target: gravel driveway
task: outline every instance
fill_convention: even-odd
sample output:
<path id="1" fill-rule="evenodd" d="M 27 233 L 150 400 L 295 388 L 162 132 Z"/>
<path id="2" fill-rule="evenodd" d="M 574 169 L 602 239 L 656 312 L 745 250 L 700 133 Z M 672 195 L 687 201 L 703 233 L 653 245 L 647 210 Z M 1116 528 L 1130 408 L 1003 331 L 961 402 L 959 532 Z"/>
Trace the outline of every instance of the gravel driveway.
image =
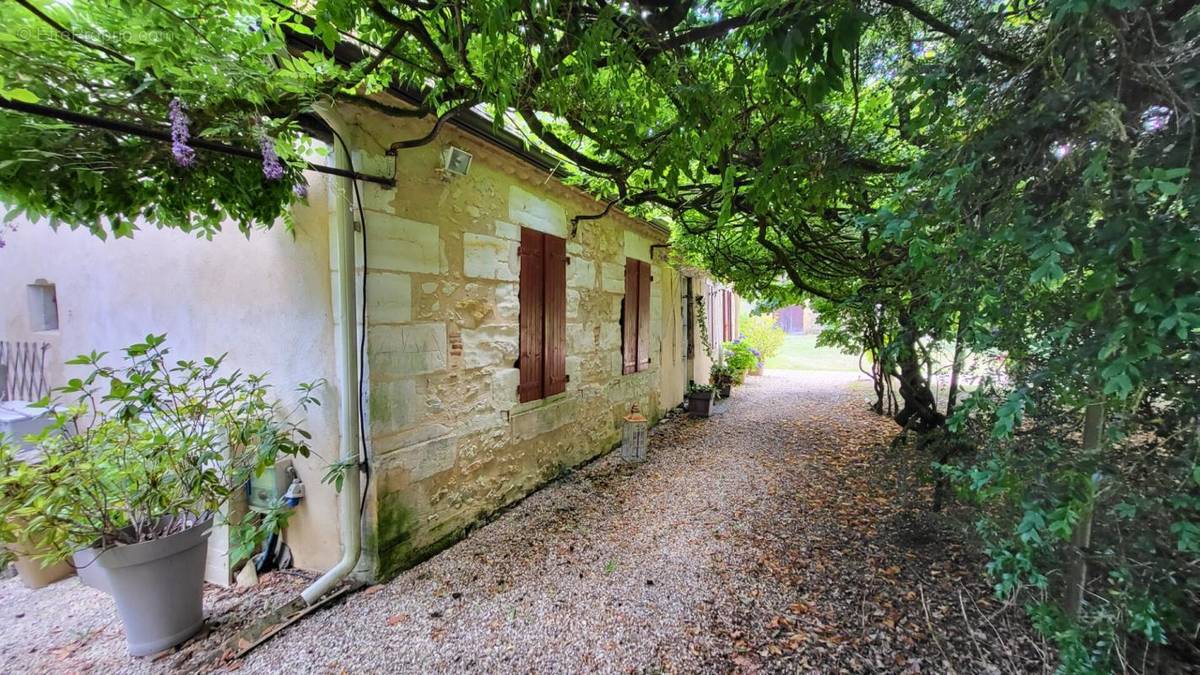
<path id="1" fill-rule="evenodd" d="M 863 672 L 1037 672 L 1045 668 L 1039 647 L 1016 612 L 997 605 L 979 576 L 982 561 L 957 531 L 895 496 L 894 467 L 880 457 L 897 427 L 865 410 L 864 387 L 853 373 L 802 373 L 782 371 L 751 379 L 709 420 L 674 417 L 652 431 L 650 459 L 640 466 L 623 465 L 615 452 L 537 492 L 454 547 L 383 585 L 372 587 L 295 624 L 230 667 L 246 673 L 398 673 Z"/>

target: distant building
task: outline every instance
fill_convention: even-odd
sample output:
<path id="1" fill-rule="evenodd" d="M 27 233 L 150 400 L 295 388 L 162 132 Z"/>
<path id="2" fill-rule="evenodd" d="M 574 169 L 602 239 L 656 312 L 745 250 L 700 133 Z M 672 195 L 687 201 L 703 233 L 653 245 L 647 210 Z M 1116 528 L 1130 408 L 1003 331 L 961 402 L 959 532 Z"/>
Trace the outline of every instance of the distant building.
<path id="1" fill-rule="evenodd" d="M 806 305 L 794 305 L 776 311 L 774 315 L 776 316 L 778 325 L 789 334 L 801 335 L 818 333 L 822 327 L 819 321 L 819 315 Z"/>

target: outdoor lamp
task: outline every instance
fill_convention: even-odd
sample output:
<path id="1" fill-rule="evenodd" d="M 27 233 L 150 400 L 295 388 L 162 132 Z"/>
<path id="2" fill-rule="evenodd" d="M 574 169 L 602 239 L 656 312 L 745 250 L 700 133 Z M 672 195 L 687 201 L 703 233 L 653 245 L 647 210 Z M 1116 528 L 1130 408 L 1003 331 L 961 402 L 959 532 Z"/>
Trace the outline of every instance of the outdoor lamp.
<path id="1" fill-rule="evenodd" d="M 624 422 L 621 451 L 622 459 L 628 462 L 640 462 L 646 459 L 648 440 L 648 420 L 640 413 L 639 406 L 634 402 L 628 415 L 624 417 Z"/>

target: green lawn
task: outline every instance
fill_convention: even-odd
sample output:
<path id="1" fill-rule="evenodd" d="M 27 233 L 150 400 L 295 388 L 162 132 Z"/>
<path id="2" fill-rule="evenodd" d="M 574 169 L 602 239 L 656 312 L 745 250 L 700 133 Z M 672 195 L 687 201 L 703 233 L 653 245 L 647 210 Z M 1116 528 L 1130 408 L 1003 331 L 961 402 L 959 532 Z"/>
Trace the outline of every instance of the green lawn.
<path id="1" fill-rule="evenodd" d="M 836 349 L 816 346 L 816 335 L 788 335 L 780 352 L 766 361 L 766 369 L 832 371 L 858 371 L 858 357 L 842 353 Z"/>

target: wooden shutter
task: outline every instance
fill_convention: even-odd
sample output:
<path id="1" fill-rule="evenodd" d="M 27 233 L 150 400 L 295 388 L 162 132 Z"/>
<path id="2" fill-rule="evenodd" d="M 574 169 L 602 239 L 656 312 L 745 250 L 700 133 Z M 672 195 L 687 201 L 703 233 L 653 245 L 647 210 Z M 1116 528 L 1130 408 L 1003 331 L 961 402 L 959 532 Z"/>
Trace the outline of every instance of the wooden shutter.
<path id="1" fill-rule="evenodd" d="M 727 342 L 732 340 L 732 295 L 729 290 L 722 291 L 723 301 L 723 313 L 724 317 L 723 336 L 723 340 Z"/>
<path id="2" fill-rule="evenodd" d="M 651 360 L 650 355 L 650 289 L 651 279 L 649 262 L 638 261 L 639 274 L 638 283 L 637 324 L 637 370 L 642 371 L 648 368 Z"/>
<path id="3" fill-rule="evenodd" d="M 627 259 L 625 269 L 625 294 L 623 310 L 623 374 L 628 374 L 636 371 L 637 361 L 637 320 L 639 269 L 637 260 Z"/>
<path id="4" fill-rule="evenodd" d="M 566 368 L 566 269 L 567 261 L 565 239 L 549 235 L 544 235 L 544 335 L 543 396 L 548 397 L 565 391 L 567 379 Z"/>
<path id="5" fill-rule="evenodd" d="M 545 321 L 544 316 L 544 284 L 545 280 L 544 249 L 543 233 L 523 228 L 519 253 L 520 263 L 519 290 L 519 361 L 520 381 L 518 392 L 520 402 L 527 402 L 543 398 L 543 373 Z"/>

